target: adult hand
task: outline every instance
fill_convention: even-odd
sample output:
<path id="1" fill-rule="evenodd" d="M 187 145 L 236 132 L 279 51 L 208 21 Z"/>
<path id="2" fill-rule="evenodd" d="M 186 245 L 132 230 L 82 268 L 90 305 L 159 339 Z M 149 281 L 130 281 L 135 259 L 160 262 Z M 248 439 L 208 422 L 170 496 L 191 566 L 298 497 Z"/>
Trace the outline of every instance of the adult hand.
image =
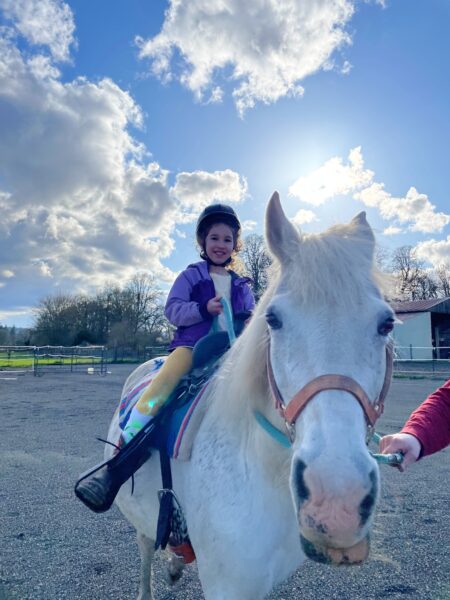
<path id="1" fill-rule="evenodd" d="M 380 442 L 380 449 L 382 454 L 386 454 L 402 452 L 404 456 L 403 462 L 398 466 L 399 470 L 403 472 L 409 464 L 416 462 L 421 452 L 421 445 L 418 439 L 413 435 L 405 433 L 396 433 L 396 434 L 384 436 Z"/>
<path id="2" fill-rule="evenodd" d="M 209 300 L 206 306 L 207 310 L 211 315 L 215 316 L 223 312 L 223 307 L 220 301 L 221 300 L 221 296 L 215 296 Z"/>

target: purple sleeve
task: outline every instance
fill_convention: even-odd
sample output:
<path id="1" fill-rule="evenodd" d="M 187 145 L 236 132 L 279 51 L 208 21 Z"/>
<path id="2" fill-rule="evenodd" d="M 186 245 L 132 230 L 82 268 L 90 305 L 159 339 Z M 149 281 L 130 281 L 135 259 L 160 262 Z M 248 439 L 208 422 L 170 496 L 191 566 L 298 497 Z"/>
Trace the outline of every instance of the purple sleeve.
<path id="1" fill-rule="evenodd" d="M 189 326 L 205 320 L 200 311 L 200 307 L 198 302 L 191 301 L 192 285 L 184 271 L 176 279 L 170 291 L 165 307 L 165 316 L 174 326 Z"/>
<path id="2" fill-rule="evenodd" d="M 248 284 L 244 286 L 244 306 L 246 311 L 252 312 L 255 306 L 255 302 L 252 290 L 251 289 L 250 284 L 249 286 Z"/>

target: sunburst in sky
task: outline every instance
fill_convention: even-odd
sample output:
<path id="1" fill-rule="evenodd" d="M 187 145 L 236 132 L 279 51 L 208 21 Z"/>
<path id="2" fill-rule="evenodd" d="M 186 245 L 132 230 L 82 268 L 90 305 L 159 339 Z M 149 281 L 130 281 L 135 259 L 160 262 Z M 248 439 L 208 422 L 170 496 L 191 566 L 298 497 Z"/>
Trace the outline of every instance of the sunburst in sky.
<path id="1" fill-rule="evenodd" d="M 32 321 L 31 309 L 43 296 L 55 292 L 93 291 L 107 281 L 122 282 L 140 270 L 151 272 L 166 290 L 178 271 L 197 259 L 193 231 L 198 212 L 215 199 L 235 205 L 249 232 L 262 233 L 265 205 L 274 188 L 279 190 L 287 214 L 304 231 L 320 231 L 365 209 L 381 245 L 393 248 L 410 243 L 431 266 L 450 261 L 449 211 L 447 206 L 450 81 L 446 76 L 450 45 L 447 29 L 450 7 L 446 0 L 409 1 L 299 0 L 235 0 L 127 1 L 0 0 L 0 324 L 29 325 Z"/>

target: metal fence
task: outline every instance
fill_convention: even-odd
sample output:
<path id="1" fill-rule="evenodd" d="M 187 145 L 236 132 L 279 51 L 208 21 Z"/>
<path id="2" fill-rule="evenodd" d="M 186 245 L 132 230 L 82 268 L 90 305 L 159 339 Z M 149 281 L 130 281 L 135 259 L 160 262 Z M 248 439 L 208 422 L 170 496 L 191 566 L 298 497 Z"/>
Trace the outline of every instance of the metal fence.
<path id="1" fill-rule="evenodd" d="M 429 377 L 450 378 L 450 347 L 423 347 L 408 345 L 410 346 L 395 346 L 394 351 L 394 375 L 406 377 Z"/>
<path id="2" fill-rule="evenodd" d="M 134 348 L 127 347 L 81 346 L 0 346 L 0 377 L 9 379 L 28 373 L 34 373 L 34 375 L 41 375 L 47 371 L 97 373 L 104 375 L 107 371 L 107 363 L 142 363 L 155 357 L 167 355 L 167 346 L 142 346 Z"/>
<path id="3" fill-rule="evenodd" d="M 33 371 L 36 376 L 44 374 L 46 372 L 55 370 L 73 372 L 84 372 L 90 374 L 96 374 L 105 375 L 107 370 L 106 365 L 106 350 L 104 346 L 44 346 L 35 348 L 34 356 Z"/>
<path id="4" fill-rule="evenodd" d="M 52 370 L 75 372 L 86 372 L 90 374 L 98 373 L 102 375 L 106 373 L 106 350 L 104 346 L 75 346 L 71 347 L 63 346 L 0 346 L 0 372 L 11 377 L 31 372 L 35 375 L 41 375 L 45 372 Z"/>
<path id="5" fill-rule="evenodd" d="M 167 355 L 167 346 L 148 346 L 135 349 L 127 348 L 107 348 L 103 346 L 76 346 L 72 347 L 56 346 L 0 346 L 0 379 L 13 378 L 30 373 L 41 375 L 48 371 L 82 372 L 90 374 L 107 374 L 107 363 L 116 362 L 141 363 L 157 356 Z M 436 349 L 432 347 L 396 346 L 394 350 L 394 376 L 403 377 L 429 377 L 450 378 L 450 347 Z M 425 354 L 433 358 L 423 358 Z M 443 354 L 448 350 L 448 354 Z"/>
<path id="6" fill-rule="evenodd" d="M 27 372 L 31 373 L 33 369 L 34 353 L 35 347 L 25 346 L 0 346 L 0 379 L 15 379 L 19 376 L 25 375 Z"/>

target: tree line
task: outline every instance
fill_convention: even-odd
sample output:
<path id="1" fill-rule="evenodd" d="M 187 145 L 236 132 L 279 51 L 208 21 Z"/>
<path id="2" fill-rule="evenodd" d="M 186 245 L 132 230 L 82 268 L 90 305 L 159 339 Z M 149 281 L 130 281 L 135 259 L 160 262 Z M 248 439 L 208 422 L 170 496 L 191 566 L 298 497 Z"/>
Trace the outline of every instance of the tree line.
<path id="1" fill-rule="evenodd" d="M 164 294 L 151 274 L 139 273 L 122 286 L 109 284 L 94 295 L 60 293 L 44 297 L 35 308 L 35 321 L 31 330 L 25 331 L 0 326 L 0 345 L 28 344 L 35 345 L 67 345 L 94 344 L 135 349 L 147 346 L 166 345 L 170 340 L 173 328 L 164 317 Z M 389 275 L 390 287 L 387 299 L 391 301 L 418 300 L 450 296 L 450 266 L 446 263 L 435 269 L 427 269 L 423 261 L 418 258 L 412 246 L 403 246 L 390 252 L 382 248 L 378 249 L 376 259 L 379 269 Z M 268 271 L 271 261 L 263 236 L 251 233 L 244 240 L 244 246 L 238 261 L 237 270 L 250 278 L 256 301 L 260 299 L 268 284 Z"/>

